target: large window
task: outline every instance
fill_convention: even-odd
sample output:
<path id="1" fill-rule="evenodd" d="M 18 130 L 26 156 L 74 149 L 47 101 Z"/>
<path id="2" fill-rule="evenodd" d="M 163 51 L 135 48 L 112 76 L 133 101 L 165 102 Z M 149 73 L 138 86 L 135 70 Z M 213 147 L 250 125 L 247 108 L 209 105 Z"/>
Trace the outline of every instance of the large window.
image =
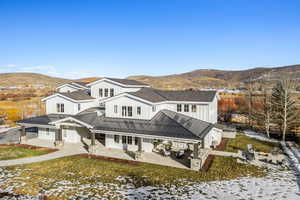
<path id="1" fill-rule="evenodd" d="M 118 111 L 118 106 L 116 105 L 114 105 L 114 113 L 117 113 Z"/>
<path id="2" fill-rule="evenodd" d="M 139 105 L 137 108 L 137 115 L 141 115 L 141 107 Z"/>
<path id="3" fill-rule="evenodd" d="M 139 141 L 139 138 L 137 137 L 135 137 L 135 145 L 138 145 Z"/>
<path id="4" fill-rule="evenodd" d="M 177 112 L 182 112 L 182 105 L 181 104 L 177 104 Z"/>
<path id="5" fill-rule="evenodd" d="M 57 103 L 57 112 L 60 113 L 64 113 L 64 104 L 60 103 Z"/>
<path id="6" fill-rule="evenodd" d="M 99 97 L 103 97 L 103 89 L 101 87 L 99 90 Z"/>
<path id="7" fill-rule="evenodd" d="M 104 96 L 107 97 L 108 97 L 108 88 L 105 88 L 104 92 Z"/>
<path id="8" fill-rule="evenodd" d="M 132 106 L 122 106 L 122 116 L 124 117 L 128 117 L 126 116 L 131 117 L 132 117 Z"/>
<path id="9" fill-rule="evenodd" d="M 132 145 L 132 136 L 128 136 L 127 139 L 127 144 Z"/>
<path id="10" fill-rule="evenodd" d="M 196 105 L 192 105 L 191 110 L 193 111 L 191 112 L 196 112 L 197 110 L 197 109 Z"/>
<path id="11" fill-rule="evenodd" d="M 113 97 L 114 95 L 114 89 L 112 87 L 110 90 L 110 97 Z"/>
<path id="12" fill-rule="evenodd" d="M 126 136 L 122 136 L 122 144 L 127 144 L 127 137 Z"/>
<path id="13" fill-rule="evenodd" d="M 184 112 L 189 112 L 189 104 L 185 104 L 184 107 Z"/>
<path id="14" fill-rule="evenodd" d="M 131 136 L 122 136 L 122 144 L 134 145 L 138 145 L 138 139 L 136 138 L 134 138 L 135 139 L 133 144 L 133 141 L 133 137 Z M 119 143 L 119 135 L 115 135 L 114 138 L 115 142 L 118 143 Z"/>
<path id="15" fill-rule="evenodd" d="M 120 142 L 120 138 L 119 135 L 114 135 L 114 141 L 115 143 L 119 143 Z"/>

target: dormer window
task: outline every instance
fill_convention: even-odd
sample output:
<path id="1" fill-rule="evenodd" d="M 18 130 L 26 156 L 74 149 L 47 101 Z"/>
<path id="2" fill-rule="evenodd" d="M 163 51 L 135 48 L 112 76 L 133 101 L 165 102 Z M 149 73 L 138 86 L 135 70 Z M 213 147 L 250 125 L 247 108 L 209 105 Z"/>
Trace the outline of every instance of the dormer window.
<path id="1" fill-rule="evenodd" d="M 177 112 L 182 112 L 182 105 L 181 104 L 177 104 Z"/>
<path id="2" fill-rule="evenodd" d="M 141 115 L 141 107 L 139 105 L 137 108 L 137 115 Z"/>
<path id="3" fill-rule="evenodd" d="M 114 95 L 114 89 L 112 87 L 110 90 L 110 97 L 113 97 Z"/>
<path id="4" fill-rule="evenodd" d="M 57 103 L 57 112 L 60 113 L 64 113 L 64 104 L 60 103 Z"/>
<path id="5" fill-rule="evenodd" d="M 184 112 L 189 112 L 189 104 L 185 104 L 184 107 Z"/>
<path id="6" fill-rule="evenodd" d="M 81 109 L 81 104 L 78 104 L 78 111 L 82 110 Z"/>

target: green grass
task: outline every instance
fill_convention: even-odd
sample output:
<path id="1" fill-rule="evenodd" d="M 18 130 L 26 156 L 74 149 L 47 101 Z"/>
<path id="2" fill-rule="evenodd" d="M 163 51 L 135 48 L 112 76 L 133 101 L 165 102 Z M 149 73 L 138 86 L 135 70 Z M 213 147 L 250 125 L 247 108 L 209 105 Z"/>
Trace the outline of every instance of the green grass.
<path id="1" fill-rule="evenodd" d="M 220 180 L 225 180 L 248 176 L 260 177 L 265 176 L 265 171 L 256 167 L 237 163 L 234 158 L 216 157 L 210 169 L 206 172 L 201 172 L 164 166 L 146 163 L 130 164 L 121 163 L 103 160 L 99 160 L 72 156 L 74 157 L 66 157 L 54 160 L 38 163 L 29 164 L 19 167 L 12 167 L 6 168 L 12 172 L 22 172 L 14 182 L 26 183 L 24 186 L 19 188 L 16 192 L 22 194 L 37 194 L 41 188 L 48 190 L 57 187 L 56 183 L 62 181 L 70 181 L 75 188 L 86 184 L 93 185 L 100 182 L 106 184 L 115 184 L 120 185 L 126 183 L 132 183 L 135 187 L 146 186 L 154 186 L 163 185 L 167 187 L 174 185 L 177 187 L 186 185 L 187 184 L 183 179 L 190 182 L 198 182 Z M 53 196 L 52 199 L 68 199 L 68 197 L 77 193 L 79 189 L 66 191 L 60 197 Z M 93 193 L 104 194 L 108 192 L 97 187 L 85 188 L 85 190 Z M 117 177 L 125 177 L 125 180 L 118 180 Z"/>
<path id="2" fill-rule="evenodd" d="M 235 139 L 229 139 L 226 147 L 225 151 L 233 152 L 237 152 L 239 150 L 246 150 L 247 146 L 247 144 L 252 144 L 255 151 L 270 152 L 271 152 L 274 147 L 278 147 L 278 144 L 270 142 L 265 141 L 261 141 L 247 136 L 241 133 L 238 133 Z"/>
<path id="3" fill-rule="evenodd" d="M 129 183 L 135 187 L 148 186 L 157 186 L 162 185 L 168 189 L 172 185 L 178 187 L 192 185 L 198 182 L 216 181 L 221 180 L 226 180 L 250 176 L 253 177 L 262 177 L 266 175 L 266 170 L 259 168 L 255 166 L 237 163 L 235 158 L 227 157 L 222 157 L 216 156 L 210 169 L 206 172 L 188 170 L 146 163 L 129 164 L 104 160 L 85 158 L 87 157 L 71 156 L 43 162 L 4 168 L 12 174 L 19 174 L 13 179 L 14 184 L 19 185 L 23 184 L 23 187 L 16 187 L 15 192 L 19 194 L 29 194 L 36 195 L 42 189 L 49 191 L 60 187 L 59 181 L 69 181 L 68 186 L 74 187 L 63 192 L 53 194 L 48 199 L 71 199 L 80 193 L 89 193 L 93 196 L 100 195 L 114 195 L 122 185 Z M 254 144 L 254 148 L 265 151 L 270 151 L 275 144 L 263 142 L 238 134 L 237 138 L 233 140 L 229 140 L 227 150 L 235 151 L 238 148 L 246 148 L 246 144 L 250 143 Z M 88 185 L 89 187 L 80 190 L 81 185 Z M 98 184 L 107 186 L 101 188 Z M 121 181 L 118 177 L 124 177 Z M 10 186 L 4 184 L 3 187 Z"/>
<path id="4" fill-rule="evenodd" d="M 47 149 L 43 148 L 32 148 L 20 146 L 13 146 L 7 145 L 9 146 L 0 146 L 0 160 L 9 160 L 21 158 L 37 156 L 49 153 L 49 152 Z"/>

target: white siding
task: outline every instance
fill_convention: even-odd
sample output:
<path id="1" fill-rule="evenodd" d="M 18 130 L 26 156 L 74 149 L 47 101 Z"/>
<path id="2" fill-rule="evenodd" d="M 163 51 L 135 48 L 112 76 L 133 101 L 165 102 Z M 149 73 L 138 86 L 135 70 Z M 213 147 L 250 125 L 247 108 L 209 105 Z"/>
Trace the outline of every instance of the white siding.
<path id="1" fill-rule="evenodd" d="M 177 104 L 182 104 L 182 111 L 180 113 L 194 118 L 213 123 L 216 123 L 216 109 L 213 105 L 207 104 L 196 104 L 196 112 L 192 112 L 192 108 L 193 103 L 187 103 L 189 102 L 184 103 L 180 102 L 176 103 L 164 103 L 156 105 L 155 104 L 156 110 L 154 113 L 152 110 L 152 105 L 143 102 L 132 98 L 127 96 L 120 96 L 122 97 L 116 98 L 106 102 L 105 107 L 106 116 L 109 117 L 122 118 L 122 106 L 132 106 L 133 110 L 133 116 L 126 118 L 140 119 L 144 119 L 148 120 L 152 118 L 160 111 L 164 109 L 170 110 L 176 112 L 177 112 Z M 184 112 L 184 104 L 189 104 L 189 112 Z M 141 115 L 137 115 L 137 106 L 141 107 Z M 117 113 L 114 112 L 114 106 L 117 105 Z M 212 112 L 212 114 L 209 113 Z"/>
<path id="2" fill-rule="evenodd" d="M 136 151 L 138 150 L 138 146 L 134 143 L 135 138 L 133 136 L 132 139 L 132 145 L 124 144 L 122 144 L 122 137 L 123 136 L 119 135 L 119 143 L 115 143 L 114 139 L 114 135 L 105 134 L 105 147 L 110 148 L 122 149 L 123 150 Z M 151 139 L 147 139 L 143 138 L 142 141 L 142 151 L 147 152 L 152 152 L 154 146 Z"/>
<path id="3" fill-rule="evenodd" d="M 123 96 L 118 98 L 110 100 L 111 101 L 106 102 L 105 107 L 105 113 L 107 117 L 123 118 L 122 115 L 122 106 L 132 106 L 133 111 L 132 112 L 133 116 L 132 117 L 128 117 L 126 118 L 143 119 L 151 119 L 152 115 L 153 115 L 152 110 L 152 106 L 143 102 L 130 98 L 126 96 Z M 138 115 L 137 112 L 137 108 L 138 106 L 141 107 L 141 115 Z M 117 105 L 117 113 L 114 112 L 114 106 Z"/>
<path id="4" fill-rule="evenodd" d="M 108 97 L 110 97 L 110 93 L 110 89 L 114 89 L 114 96 L 115 96 L 122 93 L 127 92 L 134 92 L 139 90 L 141 88 L 135 88 L 137 87 L 132 88 L 128 87 L 122 87 L 116 84 L 109 82 L 105 80 L 91 86 L 91 96 L 98 99 L 102 99 L 107 98 L 107 97 L 104 97 L 104 89 L 107 88 L 109 89 L 108 95 L 109 95 Z M 101 98 L 99 96 L 99 89 L 102 88 L 103 90 L 103 97 Z"/>
<path id="5" fill-rule="evenodd" d="M 38 128 L 38 138 L 41 139 L 49 140 L 54 142 L 55 140 L 55 134 L 57 130 L 55 129 L 54 129 Z M 50 131 L 47 131 L 48 130 Z"/>
<path id="6" fill-rule="evenodd" d="M 222 130 L 214 128 L 212 129 L 211 129 L 209 133 L 205 136 L 204 141 L 204 148 L 210 148 L 210 147 L 213 143 L 214 141 L 215 145 L 216 145 L 220 144 L 222 137 Z"/>
<path id="7" fill-rule="evenodd" d="M 78 103 L 74 102 L 71 101 L 65 98 L 58 96 L 56 96 L 46 100 L 46 113 L 49 114 L 67 114 L 74 115 L 86 109 L 94 106 L 94 102 L 93 101 L 89 102 L 79 103 L 81 104 L 81 108 L 82 109 L 78 110 Z M 64 113 L 57 112 L 57 103 L 63 103 L 64 105 Z"/>

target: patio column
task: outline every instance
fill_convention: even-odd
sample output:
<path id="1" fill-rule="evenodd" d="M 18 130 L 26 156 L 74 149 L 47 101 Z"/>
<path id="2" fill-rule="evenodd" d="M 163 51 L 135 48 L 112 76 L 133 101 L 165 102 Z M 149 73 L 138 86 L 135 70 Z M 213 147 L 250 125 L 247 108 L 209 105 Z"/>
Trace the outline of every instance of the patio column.
<path id="1" fill-rule="evenodd" d="M 90 144 L 88 149 L 89 153 L 94 154 L 96 152 L 95 137 L 95 132 L 91 131 L 91 144 Z"/>
<path id="2" fill-rule="evenodd" d="M 201 159 L 199 159 L 199 145 L 200 144 L 196 143 L 195 142 L 193 150 L 193 154 L 194 154 L 192 159 L 190 161 L 190 168 L 193 170 L 198 170 L 196 171 L 200 170 L 201 166 Z"/>
<path id="3" fill-rule="evenodd" d="M 55 140 L 54 144 L 56 147 L 60 147 L 59 148 L 64 146 L 64 143 L 62 137 L 62 129 L 60 126 L 59 129 L 56 129 L 55 134 Z"/>
<path id="4" fill-rule="evenodd" d="M 26 133 L 25 126 L 21 126 L 20 141 L 21 144 L 23 144 L 27 142 L 27 137 Z"/>
<path id="5" fill-rule="evenodd" d="M 193 155 L 194 154 L 193 158 L 195 159 L 199 158 L 199 145 L 200 144 L 196 143 L 194 145 Z"/>
<path id="6" fill-rule="evenodd" d="M 141 152 L 142 152 L 142 139 L 140 136 L 138 139 L 138 151 Z"/>

